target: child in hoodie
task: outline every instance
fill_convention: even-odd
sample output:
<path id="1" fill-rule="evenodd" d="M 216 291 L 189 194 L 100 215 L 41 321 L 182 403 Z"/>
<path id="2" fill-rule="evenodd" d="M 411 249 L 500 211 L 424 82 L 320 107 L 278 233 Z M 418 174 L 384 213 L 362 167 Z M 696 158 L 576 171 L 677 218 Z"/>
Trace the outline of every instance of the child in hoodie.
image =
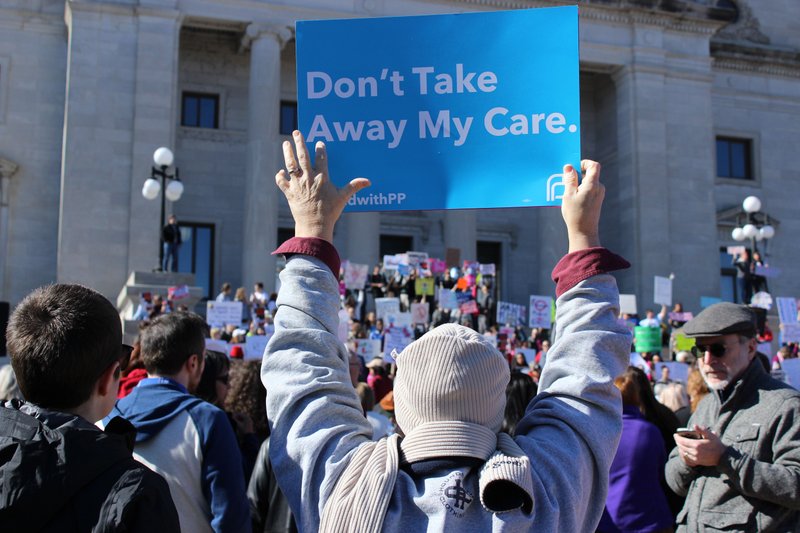
<path id="1" fill-rule="evenodd" d="M 58 284 L 36 289 L 21 302 L 12 314 L 8 327 L 8 350 L 20 389 L 27 402 L 13 400 L 0 402 L 0 522 L 2 531 L 83 532 L 93 531 L 180 532 L 178 515 L 164 479 L 133 459 L 132 453 L 134 427 L 122 418 L 111 419 L 103 432 L 93 424 L 110 412 L 116 399 L 121 374 L 130 356 L 130 347 L 121 344 L 122 335 L 118 314 L 110 302 L 93 290 L 77 285 Z"/>

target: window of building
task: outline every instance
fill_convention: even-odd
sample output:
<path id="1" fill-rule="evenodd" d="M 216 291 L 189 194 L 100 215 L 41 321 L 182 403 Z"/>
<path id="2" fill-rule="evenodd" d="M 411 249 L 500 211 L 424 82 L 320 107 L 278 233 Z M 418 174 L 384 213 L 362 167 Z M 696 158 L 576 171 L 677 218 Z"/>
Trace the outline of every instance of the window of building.
<path id="1" fill-rule="evenodd" d="M 752 141 L 748 139 L 741 139 L 726 137 L 717 137 L 716 142 L 717 176 L 723 178 L 753 180 L 752 159 Z"/>
<path id="2" fill-rule="evenodd" d="M 280 120 L 279 131 L 281 135 L 291 135 L 294 130 L 298 129 L 297 106 L 297 102 L 289 101 L 281 101 L 280 106 Z"/>
<path id="3" fill-rule="evenodd" d="M 219 95 L 202 93 L 184 92 L 182 96 L 182 112 L 181 125 L 191 127 L 218 129 L 218 125 L 219 105 Z"/>
<path id="4" fill-rule="evenodd" d="M 196 286 L 203 287 L 204 297 L 210 299 L 212 296 L 211 291 L 214 286 L 214 260 L 215 238 L 215 228 L 213 224 L 187 222 L 181 221 L 180 224 L 182 243 L 179 249 L 178 258 L 178 271 L 194 273 Z"/>

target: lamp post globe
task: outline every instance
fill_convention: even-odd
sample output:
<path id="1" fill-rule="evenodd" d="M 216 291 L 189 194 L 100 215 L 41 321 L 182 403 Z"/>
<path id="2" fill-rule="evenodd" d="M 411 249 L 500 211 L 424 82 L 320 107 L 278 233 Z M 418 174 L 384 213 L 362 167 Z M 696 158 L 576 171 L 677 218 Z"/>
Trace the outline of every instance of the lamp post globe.
<path id="1" fill-rule="evenodd" d="M 142 189 L 142 196 L 148 200 L 154 200 L 158 195 L 161 189 L 161 186 L 158 180 L 152 178 L 148 178 L 145 182 Z"/>
<path id="2" fill-rule="evenodd" d="M 742 228 L 737 227 L 732 230 L 732 238 L 736 241 L 740 242 L 746 239 L 746 237 L 743 232 Z"/>
<path id="3" fill-rule="evenodd" d="M 175 180 L 173 180 L 167 185 L 165 193 L 166 197 L 169 201 L 174 202 L 178 201 L 181 197 L 184 189 L 182 182 Z"/>
<path id="4" fill-rule="evenodd" d="M 153 159 L 156 165 L 160 167 L 167 167 L 173 164 L 174 158 L 173 154 L 171 150 L 165 147 L 161 147 L 156 149 L 153 155 Z"/>
<path id="5" fill-rule="evenodd" d="M 743 235 L 747 238 L 755 238 L 758 233 L 758 230 L 755 225 L 751 224 L 746 224 L 742 229 L 742 231 Z"/>
<path id="6" fill-rule="evenodd" d="M 749 196 L 745 198 L 742 204 L 744 211 L 751 214 L 760 211 L 761 207 L 761 202 L 759 198 L 755 196 Z"/>
<path id="7" fill-rule="evenodd" d="M 773 226 L 769 225 L 764 225 L 759 231 L 760 235 L 765 239 L 771 239 L 775 234 L 775 230 Z"/>

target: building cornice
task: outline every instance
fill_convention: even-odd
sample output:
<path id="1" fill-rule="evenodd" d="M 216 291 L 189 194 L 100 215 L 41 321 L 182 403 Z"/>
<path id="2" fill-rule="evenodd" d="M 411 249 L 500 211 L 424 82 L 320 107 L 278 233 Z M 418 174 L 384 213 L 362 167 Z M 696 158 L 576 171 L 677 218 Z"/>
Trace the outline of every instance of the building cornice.
<path id="1" fill-rule="evenodd" d="M 718 227 L 727 229 L 731 229 L 739 226 L 748 219 L 748 214 L 743 209 L 741 205 L 739 205 L 719 210 L 715 213 Z M 763 223 L 768 223 L 777 229 L 781 224 L 780 220 L 764 212 L 759 212 L 755 214 Z"/>
<path id="2" fill-rule="evenodd" d="M 800 77 L 800 51 L 776 47 L 769 45 L 769 38 L 761 32 L 758 21 L 745 3 L 738 3 L 738 20 L 736 10 L 709 6 L 688 0 L 583 0 L 578 2 L 580 18 L 586 21 L 596 21 L 610 24 L 658 26 L 672 31 L 694 33 L 712 36 L 710 52 L 715 70 L 739 72 L 751 72 L 756 74 L 794 78 Z M 456 0 L 456 3 L 499 9 L 515 9 L 575 5 L 575 1 L 559 0 Z"/>
<path id="3" fill-rule="evenodd" d="M 225 32 L 244 34 L 249 22 L 239 21 L 229 21 L 217 19 L 211 19 L 193 16 L 187 16 L 183 21 L 184 28 Z"/>
<path id="4" fill-rule="evenodd" d="M 199 128 L 179 126 L 179 139 L 183 140 L 220 143 L 236 146 L 242 145 L 247 139 L 247 133 L 243 131 L 221 129 Z"/>
<path id="5" fill-rule="evenodd" d="M 478 238 L 499 238 L 508 242 L 512 250 L 518 248 L 519 238 L 519 225 L 512 223 L 493 222 L 479 222 L 477 229 Z"/>
<path id="6" fill-rule="evenodd" d="M 394 213 L 383 213 L 380 218 L 381 232 L 391 234 L 403 234 L 410 230 L 414 231 L 420 235 L 422 244 L 426 244 L 429 240 L 431 225 L 431 221 L 425 216 L 424 212 L 412 212 L 402 213 L 392 212 Z M 414 213 L 417 213 L 423 216 L 415 216 Z"/>
<path id="7" fill-rule="evenodd" d="M 780 76 L 792 78 L 800 78 L 800 51 L 788 49 L 784 49 L 766 45 L 718 40 L 711 40 L 711 53 L 713 61 L 713 69 L 718 70 L 740 72 L 746 72 L 764 75 Z"/>
<path id="8" fill-rule="evenodd" d="M 580 18 L 584 20 L 605 22 L 618 24 L 659 26 L 673 31 L 697 33 L 708 35 L 712 35 L 735 18 L 735 11 L 706 6 L 687 0 L 584 0 L 578 2 Z M 576 1 L 556 0 L 458 0 L 457 3 L 469 4 L 484 7 L 500 9 L 518 9 L 575 5 Z"/>

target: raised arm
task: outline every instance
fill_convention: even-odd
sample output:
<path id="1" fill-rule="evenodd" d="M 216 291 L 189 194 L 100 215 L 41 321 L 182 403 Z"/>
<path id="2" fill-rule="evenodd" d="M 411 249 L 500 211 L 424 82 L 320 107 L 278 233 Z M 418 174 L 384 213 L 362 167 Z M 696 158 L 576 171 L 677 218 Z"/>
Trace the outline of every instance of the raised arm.
<path id="1" fill-rule="evenodd" d="M 337 189 L 328 176 L 327 154 L 324 143 L 318 141 L 315 146 L 315 158 L 313 166 L 302 133 L 294 130 L 293 135 L 297 157 L 290 143 L 286 140 L 282 146 L 286 169 L 281 169 L 276 176 L 276 183 L 287 199 L 295 224 L 295 238 L 320 238 L 332 244 L 334 227 L 350 197 L 360 190 L 370 185 L 369 179 L 355 178 L 343 188 Z"/>
<path id="2" fill-rule="evenodd" d="M 565 165 L 563 170 L 565 190 L 562 200 L 561 212 L 567 228 L 569 245 L 569 253 L 600 246 L 599 231 L 599 221 L 606 187 L 600 182 L 600 175 L 601 167 L 599 163 L 584 159 L 581 163 L 582 170 L 585 174 L 583 180 L 579 182 L 579 175 L 572 165 Z"/>
<path id="3" fill-rule="evenodd" d="M 279 483 L 289 501 L 295 516 L 305 531 L 318 530 L 321 510 L 350 451 L 370 439 L 372 430 L 361 410 L 361 406 L 350 381 L 347 350 L 337 337 L 339 300 L 337 279 L 333 274 L 339 270 L 339 257 L 332 244 L 334 225 L 351 195 L 369 184 L 368 180 L 357 179 L 339 190 L 329 181 L 325 146 L 317 142 L 313 167 L 301 133 L 294 131 L 295 152 L 287 141 L 283 145 L 286 169 L 278 172 L 275 181 L 288 200 L 295 223 L 295 236 L 275 251 L 287 255 L 287 267 L 281 274 L 281 287 L 278 297 L 275 330 L 266 350 L 262 367 L 262 379 L 268 392 L 267 412 L 271 427 L 270 458 Z"/>
<path id="4" fill-rule="evenodd" d="M 601 517 L 607 493 L 609 468 L 615 453 L 621 429 L 621 400 L 612 380 L 627 367 L 631 339 L 627 329 L 618 323 L 618 292 L 615 280 L 608 272 L 629 266 L 625 260 L 600 247 L 598 227 L 604 189 L 599 180 L 600 166 L 589 160 L 581 163 L 586 175 L 580 185 L 576 171 L 570 166 L 564 168 L 566 188 L 562 204 L 562 214 L 568 230 L 569 252 L 552 271 L 557 293 L 556 338 L 550 350 L 540 383 L 540 393 L 531 403 L 517 429 L 515 439 L 530 456 L 534 467 L 534 516 L 554 516 L 559 521 L 543 529 L 565 531 L 593 531 Z"/>

